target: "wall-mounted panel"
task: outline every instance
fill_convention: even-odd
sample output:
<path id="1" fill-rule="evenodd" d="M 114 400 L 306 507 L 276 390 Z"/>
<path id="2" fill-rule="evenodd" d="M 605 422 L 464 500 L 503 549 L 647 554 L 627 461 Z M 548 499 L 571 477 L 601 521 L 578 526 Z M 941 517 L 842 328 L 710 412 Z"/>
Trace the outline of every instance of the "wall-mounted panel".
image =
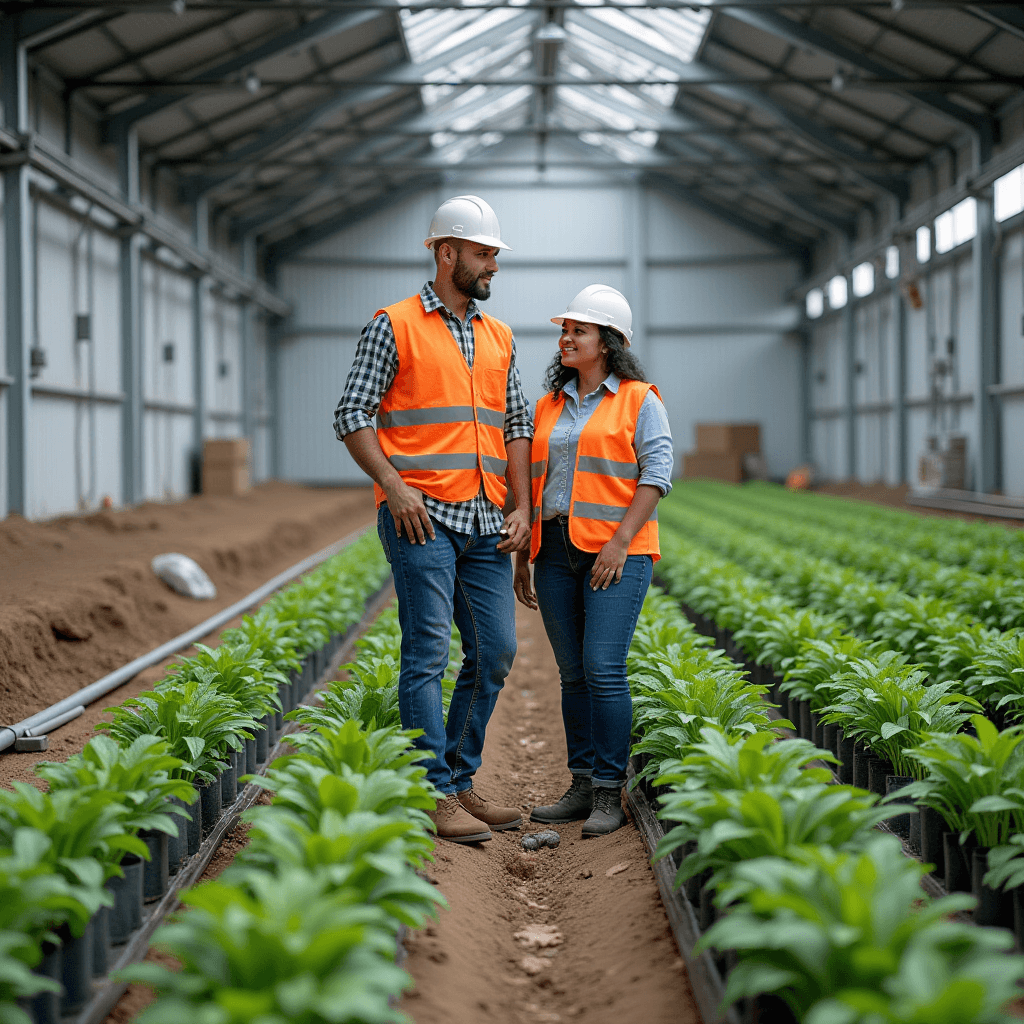
<path id="1" fill-rule="evenodd" d="M 208 437 L 239 436 L 242 432 L 241 412 L 242 403 L 241 312 L 238 303 L 213 291 L 205 307 L 206 316 L 205 333 L 207 426 L 204 433 Z"/>
<path id="2" fill-rule="evenodd" d="M 1002 260 L 999 287 L 1000 363 L 1001 383 L 1024 385 L 1024 231 L 1019 229 L 1004 237 L 1002 244 Z"/>
<path id="3" fill-rule="evenodd" d="M 707 256 L 723 256 L 735 254 L 772 254 L 777 251 L 767 242 L 724 222 L 698 207 L 683 203 L 656 192 L 648 192 L 648 218 L 649 254 L 657 258 Z"/>

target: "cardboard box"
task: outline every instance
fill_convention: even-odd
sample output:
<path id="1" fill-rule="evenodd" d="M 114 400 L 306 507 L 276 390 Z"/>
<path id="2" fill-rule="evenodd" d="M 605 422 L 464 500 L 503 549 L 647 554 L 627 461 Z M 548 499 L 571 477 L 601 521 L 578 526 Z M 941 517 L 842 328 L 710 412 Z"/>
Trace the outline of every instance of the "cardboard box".
<path id="1" fill-rule="evenodd" d="M 246 438 L 216 438 L 205 440 L 203 454 L 202 489 L 204 494 L 219 496 L 234 496 L 246 493 L 250 486 L 249 461 L 249 444 Z"/>
<path id="2" fill-rule="evenodd" d="M 682 476 L 689 479 L 704 478 L 739 484 L 743 479 L 743 455 L 739 453 L 721 453 L 694 451 L 684 454 L 683 459 Z"/>
<path id="3" fill-rule="evenodd" d="M 724 423 L 696 423 L 696 451 L 701 453 L 734 454 L 760 454 L 760 425 L 756 423 Z"/>

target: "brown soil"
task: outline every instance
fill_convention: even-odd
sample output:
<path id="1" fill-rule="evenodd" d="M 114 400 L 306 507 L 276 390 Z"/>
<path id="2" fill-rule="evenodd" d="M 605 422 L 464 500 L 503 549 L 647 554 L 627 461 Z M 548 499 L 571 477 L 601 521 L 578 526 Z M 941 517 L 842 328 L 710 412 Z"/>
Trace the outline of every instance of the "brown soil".
<path id="1" fill-rule="evenodd" d="M 700 1019 L 648 862 L 642 839 L 632 824 L 603 839 L 580 839 L 580 823 L 555 826 L 561 837 L 559 848 L 524 854 L 519 843 L 523 834 L 544 828 L 528 822 L 521 831 L 498 832 L 491 841 L 473 847 L 439 842 L 430 876 L 450 903 L 437 922 L 408 938 L 406 967 L 416 983 L 401 1005 L 417 1024 L 527 1024 L 579 1020 L 592 1024 L 697 1024 Z M 492 719 L 477 787 L 491 799 L 523 807 L 525 820 L 532 805 L 557 801 L 569 783 L 556 666 L 538 614 L 517 608 L 519 652 Z"/>
<path id="2" fill-rule="evenodd" d="M 242 498 L 199 497 L 174 505 L 148 504 L 129 510 L 34 524 L 14 515 L 0 522 L 0 725 L 28 717 L 199 623 L 305 557 L 373 521 L 374 505 L 370 489 L 313 489 L 275 482 L 261 485 Z M 0 754 L 0 786 L 16 778 L 32 782 L 31 769 L 39 759 L 62 760 L 81 749 L 104 718 L 103 710 L 147 688 L 163 676 L 172 659 L 141 674 L 86 709 L 86 714 L 53 734 L 46 754 Z M 219 596 L 213 601 L 196 601 L 176 594 L 156 577 L 148 564 L 155 554 L 178 551 L 196 560 L 217 586 Z"/>
<path id="3" fill-rule="evenodd" d="M 842 481 L 815 485 L 814 490 L 826 494 L 849 499 L 894 507 L 923 516 L 934 516 L 946 518 L 955 518 L 972 521 L 996 522 L 1010 529 L 1024 529 L 1024 522 L 997 517 L 927 508 L 908 504 L 906 499 L 911 489 L 908 485 L 891 486 L 876 483 L 867 485 L 854 481 Z"/>

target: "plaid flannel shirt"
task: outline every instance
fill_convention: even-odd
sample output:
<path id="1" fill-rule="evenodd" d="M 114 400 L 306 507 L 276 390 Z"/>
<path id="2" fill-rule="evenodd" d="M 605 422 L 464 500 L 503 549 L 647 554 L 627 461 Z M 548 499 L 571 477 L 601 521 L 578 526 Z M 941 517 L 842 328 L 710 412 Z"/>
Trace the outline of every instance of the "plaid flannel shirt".
<path id="1" fill-rule="evenodd" d="M 399 367 L 397 347 L 389 317 L 383 312 L 369 323 L 362 332 L 342 396 L 335 411 L 334 425 L 338 440 L 357 430 L 372 426 L 381 401 L 393 382 Z M 503 522 L 503 511 L 489 500 L 482 489 L 469 502 L 447 503 L 424 494 L 424 502 L 431 516 L 456 533 L 470 533 L 475 525 L 481 534 L 496 534 Z M 517 438 L 532 439 L 534 432 L 531 411 L 523 392 L 517 364 L 514 337 L 508 373 L 504 438 L 506 443 Z M 419 294 L 424 310 L 428 313 L 439 310 L 468 364 L 472 368 L 475 353 L 473 324 L 482 314 L 475 300 L 469 300 L 465 322 L 447 310 L 432 288 L 432 282 L 426 282 Z"/>

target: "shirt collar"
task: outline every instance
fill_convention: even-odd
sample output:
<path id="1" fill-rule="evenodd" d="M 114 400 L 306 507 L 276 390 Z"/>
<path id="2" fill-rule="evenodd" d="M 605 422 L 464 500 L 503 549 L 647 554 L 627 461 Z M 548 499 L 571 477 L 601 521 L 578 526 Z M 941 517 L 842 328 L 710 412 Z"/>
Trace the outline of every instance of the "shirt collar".
<path id="1" fill-rule="evenodd" d="M 617 394 L 621 380 L 614 372 L 611 372 L 598 387 L 598 391 L 603 387 L 613 394 Z M 563 391 L 571 394 L 579 402 L 578 385 L 578 376 L 568 381 L 563 387 Z"/>
<path id="2" fill-rule="evenodd" d="M 454 316 L 445 306 L 432 287 L 432 282 L 426 282 L 419 293 L 422 305 L 426 313 L 430 313 L 436 310 L 441 310 L 444 316 Z M 481 318 L 482 314 L 475 299 L 470 298 L 468 303 L 466 320 Z"/>

